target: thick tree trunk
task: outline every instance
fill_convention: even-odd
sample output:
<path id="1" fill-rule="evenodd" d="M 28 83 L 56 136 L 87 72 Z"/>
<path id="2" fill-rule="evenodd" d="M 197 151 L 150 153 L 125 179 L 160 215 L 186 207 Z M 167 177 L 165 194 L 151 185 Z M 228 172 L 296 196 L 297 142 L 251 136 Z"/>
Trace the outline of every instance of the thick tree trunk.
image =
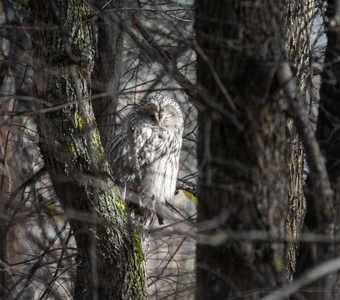
<path id="1" fill-rule="evenodd" d="M 311 74 L 312 64 L 311 59 L 312 55 L 311 50 L 312 30 L 313 22 L 316 16 L 317 6 L 314 0 L 306 0 L 302 1 L 297 1 L 287 2 L 286 9 L 286 20 L 287 24 L 286 39 L 287 55 L 295 76 L 296 85 L 305 96 L 306 103 L 305 104 L 307 111 L 307 104 L 310 98 Z M 303 186 L 304 163 L 305 155 L 301 139 L 299 137 L 292 118 L 288 118 L 287 127 L 287 133 L 289 180 L 289 208 L 287 216 L 286 225 L 287 236 L 295 241 L 301 236 L 306 210 L 306 201 L 304 197 Z M 296 271 L 297 262 L 300 246 L 298 242 L 288 243 L 286 263 L 287 277 L 291 282 Z"/>
<path id="2" fill-rule="evenodd" d="M 122 33 L 118 26 L 110 20 L 114 20 L 118 23 L 117 11 L 108 11 L 105 18 L 99 16 L 93 21 L 94 27 L 97 32 L 95 62 L 91 85 L 93 95 L 97 94 L 101 96 L 93 102 L 93 108 L 103 147 L 106 152 L 107 143 L 113 139 L 115 135 L 116 111 L 118 103 L 119 84 L 122 71 L 122 48 L 123 42 L 122 37 Z M 107 0 L 102 1 L 95 1 L 99 8 L 107 4 Z M 113 5 L 119 8 L 121 1 L 116 0 Z"/>
<path id="3" fill-rule="evenodd" d="M 48 105 L 37 107 L 36 120 L 38 124 L 40 139 L 40 149 L 57 195 L 73 229 L 79 252 L 78 257 L 79 263 L 73 299 L 142 299 L 146 297 L 145 256 L 141 247 L 141 235 L 137 227 L 126 215 L 123 202 L 113 182 L 110 168 L 106 160 L 104 150 L 101 143 L 91 104 L 89 87 L 94 57 L 93 40 L 90 24 L 85 17 L 91 9 L 81 1 L 55 1 L 32 0 L 30 3 L 35 29 L 32 35 L 32 51 L 34 59 L 34 81 L 35 96 L 48 102 Z M 44 113 L 49 106 L 61 103 L 65 105 Z"/>
<path id="4" fill-rule="evenodd" d="M 204 107 L 199 112 L 199 131 L 198 164 L 203 167 L 199 181 L 199 194 L 198 215 L 199 221 L 216 218 L 222 213 L 227 216 L 224 223 L 218 230 L 232 230 L 236 232 L 248 232 L 249 239 L 241 241 L 229 240 L 218 246 L 197 245 L 197 282 L 196 299 L 258 299 L 266 290 L 279 286 L 286 281 L 285 258 L 285 248 L 283 243 L 271 242 L 271 238 L 283 238 L 285 234 L 285 221 L 288 204 L 288 193 L 286 143 L 286 118 L 283 112 L 285 102 L 275 79 L 275 70 L 278 64 L 284 57 L 285 46 L 284 19 L 284 2 L 252 1 L 225 1 L 217 3 L 205 0 L 200 0 L 196 2 L 197 10 L 197 20 L 196 29 L 198 42 L 207 56 L 209 61 L 198 56 L 198 83 L 208 91 L 205 96 L 200 93 L 198 97 Z M 210 100 L 231 111 L 233 106 L 228 104 L 227 95 L 218 85 L 211 73 L 213 68 L 234 100 L 236 118 L 243 126 L 243 130 L 237 129 L 230 120 L 220 117 L 219 111 L 209 108 L 208 93 Z M 257 241 L 254 230 L 265 231 L 268 235 L 268 241 Z"/>

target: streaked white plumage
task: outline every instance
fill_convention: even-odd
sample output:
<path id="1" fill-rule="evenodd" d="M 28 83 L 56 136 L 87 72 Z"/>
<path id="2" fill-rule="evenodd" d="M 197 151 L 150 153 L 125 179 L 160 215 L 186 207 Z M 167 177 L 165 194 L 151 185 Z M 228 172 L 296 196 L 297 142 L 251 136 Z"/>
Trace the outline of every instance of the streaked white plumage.
<path id="1" fill-rule="evenodd" d="M 126 182 L 128 188 L 138 194 L 138 203 L 140 207 L 148 209 L 152 211 L 156 210 L 160 215 L 160 209 L 165 202 L 173 198 L 176 186 L 180 153 L 182 143 L 183 125 L 183 117 L 180 107 L 176 101 L 170 98 L 159 95 L 150 98 L 146 98 L 141 101 L 127 118 L 120 133 L 115 137 L 109 151 L 109 161 L 111 165 L 115 179 L 121 182 Z"/>

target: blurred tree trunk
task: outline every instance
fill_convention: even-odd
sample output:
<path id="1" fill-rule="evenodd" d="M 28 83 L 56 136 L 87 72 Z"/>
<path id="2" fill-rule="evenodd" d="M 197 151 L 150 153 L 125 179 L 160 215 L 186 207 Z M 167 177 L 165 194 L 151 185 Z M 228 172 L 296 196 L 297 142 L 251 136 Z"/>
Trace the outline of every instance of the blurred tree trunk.
<path id="1" fill-rule="evenodd" d="M 119 84 L 122 71 L 122 47 L 123 43 L 121 31 L 115 23 L 110 20 L 114 20 L 118 23 L 117 11 L 106 11 L 106 18 L 99 16 L 94 19 L 93 24 L 97 34 L 97 38 L 95 41 L 95 59 L 94 70 L 92 74 L 91 87 L 93 96 L 103 94 L 100 98 L 93 101 L 93 108 L 103 147 L 106 152 L 107 142 L 111 141 L 115 135 L 116 111 L 118 103 Z M 107 4 L 107 0 L 102 1 L 96 1 L 96 6 L 101 7 Z M 116 8 L 121 6 L 122 2 L 117 0 L 112 3 Z"/>
<path id="2" fill-rule="evenodd" d="M 312 63 L 311 59 L 312 55 L 311 51 L 312 29 L 313 22 L 316 16 L 317 4 L 315 0 L 306 0 L 302 1 L 295 1 L 287 2 L 286 7 L 286 19 L 287 25 L 286 34 L 287 56 L 293 70 L 296 85 L 305 96 L 306 104 L 305 102 L 306 110 L 311 96 L 310 92 Z M 292 118 L 288 118 L 287 127 L 288 162 L 289 174 L 289 208 L 287 216 L 286 225 L 287 236 L 296 240 L 301 236 L 306 212 L 306 206 L 303 189 L 304 159 L 304 152 L 302 142 L 298 135 L 294 122 Z M 287 273 L 287 277 L 291 282 L 296 271 L 297 262 L 300 246 L 298 242 L 288 244 L 287 250 L 286 267 Z"/>
<path id="3" fill-rule="evenodd" d="M 113 182 L 109 165 L 106 160 L 104 150 L 100 140 L 91 103 L 89 85 L 94 62 L 94 45 L 90 23 L 86 18 L 91 8 L 82 1 L 53 1 L 31 0 L 30 5 L 34 29 L 32 33 L 32 52 L 34 59 L 34 71 L 33 80 L 35 96 L 49 103 L 36 107 L 36 118 L 40 137 L 40 149 L 55 190 L 72 228 L 77 243 L 79 263 L 74 291 L 74 299 L 146 299 L 145 257 L 141 245 L 141 237 L 138 227 L 130 220 L 125 212 L 123 200 Z M 65 104 L 62 108 L 58 107 L 48 112 L 42 110 L 61 103 Z"/>
<path id="4" fill-rule="evenodd" d="M 340 170 L 339 166 L 340 154 L 340 134 L 339 130 L 340 108 L 340 104 L 339 100 L 340 94 L 340 64 L 338 60 L 340 53 L 339 45 L 340 43 L 340 12 L 339 1 L 328 1 L 326 15 L 329 21 L 325 25 L 325 30 L 328 40 L 325 55 L 325 65 L 322 75 L 322 83 L 320 93 L 320 101 L 317 128 L 316 134 L 323 154 L 326 159 L 326 166 L 333 193 L 333 201 L 335 212 L 335 217 L 333 220 L 334 236 L 339 235 L 340 231 L 340 222 L 339 218 L 340 212 Z M 331 274 L 323 280 L 319 282 L 320 293 L 317 293 L 318 299 L 340 299 L 338 274 Z M 318 252 L 314 258 L 314 263 L 339 256 L 340 250 L 339 245 L 324 244 L 317 247 Z M 314 230 L 319 230 L 320 225 L 313 209 L 310 214 L 313 214 L 311 218 L 310 225 Z"/>
<path id="5" fill-rule="evenodd" d="M 18 231 L 19 224 L 13 221 L 13 212 L 16 205 L 19 212 L 21 207 L 14 197 L 10 197 L 23 180 L 23 166 L 18 153 L 21 136 L 21 130 L 20 126 L 24 119 L 10 115 L 14 110 L 23 110 L 22 103 L 15 98 L 23 84 L 24 73 L 26 72 L 24 64 L 15 64 L 12 62 L 22 61 L 23 57 L 23 32 L 21 29 L 20 21 L 11 2 L 6 0 L 0 2 L 0 20 L 1 26 L 0 59 L 1 63 L 0 68 L 0 84 L 2 92 L 0 96 L 0 109 L 4 113 L 0 118 L 0 200 L 1 213 L 0 222 L 0 260 L 2 263 L 0 267 L 0 299 L 8 299 L 8 283 L 12 280 L 13 276 L 8 276 L 6 265 L 9 262 L 17 262 L 22 260 L 19 238 Z M 18 291 L 13 291 L 13 295 Z"/>
<path id="6" fill-rule="evenodd" d="M 287 159 L 285 101 L 275 78 L 276 67 L 285 57 L 285 38 L 284 1 L 227 1 L 213 2 L 206 0 L 197 0 L 196 5 L 196 23 L 197 41 L 207 56 L 208 61 L 198 54 L 197 80 L 202 90 L 209 91 L 210 101 L 217 103 L 223 109 L 233 112 L 232 105 L 228 104 L 228 97 L 217 84 L 212 74 L 212 67 L 230 94 L 236 107 L 234 115 L 243 126 L 243 130 L 239 130 L 228 118 L 221 118 L 218 110 L 213 110 L 202 93 L 198 93 L 198 98 L 203 107 L 198 114 L 199 128 L 198 163 L 202 169 L 199 180 L 199 194 L 198 214 L 199 222 L 225 216 L 225 221 L 218 229 L 224 231 L 234 230 L 236 238 L 241 231 L 249 234 L 241 241 L 230 239 L 226 241 L 221 240 L 219 245 L 209 245 L 197 244 L 197 274 L 196 299 L 258 299 L 268 290 L 281 285 L 286 281 L 285 258 L 285 247 L 283 243 L 273 242 L 271 238 L 283 238 L 285 234 L 285 222 L 288 205 Z M 268 239 L 260 242 L 256 235 L 255 230 L 267 232 Z M 207 230 L 201 233 L 213 234 L 214 230 Z"/>

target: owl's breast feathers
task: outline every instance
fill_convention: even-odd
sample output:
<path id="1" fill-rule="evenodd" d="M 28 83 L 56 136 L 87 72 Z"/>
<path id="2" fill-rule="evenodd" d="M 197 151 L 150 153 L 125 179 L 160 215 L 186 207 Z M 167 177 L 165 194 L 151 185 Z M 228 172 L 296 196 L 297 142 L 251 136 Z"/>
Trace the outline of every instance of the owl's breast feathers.
<path id="1" fill-rule="evenodd" d="M 163 203 L 168 200 L 172 199 L 174 195 L 178 171 L 179 158 L 182 142 L 182 136 L 172 131 L 154 127 L 148 125 L 146 126 L 139 126 L 133 133 L 133 138 L 135 145 L 133 152 L 136 156 L 138 160 L 136 169 L 139 168 L 141 175 L 141 188 L 139 192 L 153 196 L 159 202 Z"/>
<path id="2" fill-rule="evenodd" d="M 178 170 L 179 158 L 179 154 L 182 143 L 182 135 L 175 132 L 152 126 L 148 124 L 139 124 L 134 128 L 128 128 L 115 137 L 110 150 L 110 162 L 114 175 L 115 179 L 121 182 L 132 180 L 139 181 L 139 184 L 144 186 L 143 190 L 147 189 L 151 191 L 159 201 L 163 202 L 172 198 L 174 194 Z M 120 135 L 124 135 L 128 138 L 123 139 Z"/>

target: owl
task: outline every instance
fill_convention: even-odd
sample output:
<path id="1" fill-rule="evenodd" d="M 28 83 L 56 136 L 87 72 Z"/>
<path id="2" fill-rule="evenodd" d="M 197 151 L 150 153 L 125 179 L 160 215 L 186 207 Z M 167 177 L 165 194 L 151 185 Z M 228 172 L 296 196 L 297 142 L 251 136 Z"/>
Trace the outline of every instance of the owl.
<path id="1" fill-rule="evenodd" d="M 131 203 L 137 204 L 142 211 L 145 219 L 145 211 L 148 211 L 149 216 L 153 216 L 156 211 L 159 223 L 163 225 L 163 220 L 161 209 L 165 202 L 173 198 L 175 192 L 184 125 L 182 112 L 178 103 L 171 98 L 160 95 L 157 95 L 150 98 L 144 98 L 127 117 L 121 129 L 120 133 L 116 135 L 109 149 L 109 162 L 112 168 L 115 180 L 119 182 L 120 188 L 124 187 L 124 195 L 126 190 L 130 192 L 127 200 Z"/>

